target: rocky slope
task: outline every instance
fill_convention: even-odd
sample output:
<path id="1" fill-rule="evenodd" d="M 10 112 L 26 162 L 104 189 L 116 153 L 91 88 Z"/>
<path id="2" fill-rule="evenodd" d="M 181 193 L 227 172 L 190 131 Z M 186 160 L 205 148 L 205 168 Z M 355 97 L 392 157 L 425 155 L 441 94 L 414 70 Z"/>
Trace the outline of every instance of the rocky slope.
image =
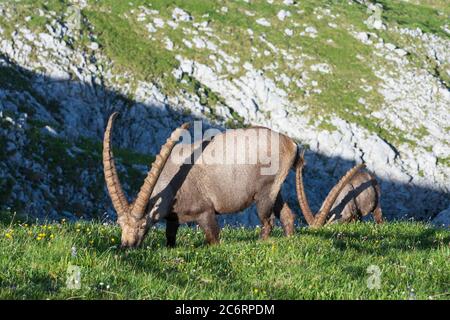
<path id="1" fill-rule="evenodd" d="M 340 4 L 328 1 L 139 1 L 117 4 L 113 1 L 73 1 L 66 3 L 47 1 L 0 3 L 0 170 L 1 206 L 39 218 L 114 216 L 105 191 L 101 168 L 101 140 L 107 117 L 114 110 L 120 111 L 122 116 L 114 134 L 120 162 L 119 170 L 130 196 L 137 189 L 153 155 L 172 130 L 183 121 L 201 119 L 205 126 L 224 128 L 259 124 L 284 132 L 309 148 L 306 185 L 313 208 L 317 208 L 335 181 L 356 162 L 364 161 L 380 180 L 383 192 L 382 207 L 387 218 L 412 217 L 429 220 L 450 205 L 450 43 L 449 10 L 444 1 L 406 3 L 399 1 L 350 1 Z M 226 221 L 253 224 L 258 222 L 252 208 L 250 214 L 228 217 Z M 282 191 L 296 209 L 295 190 L 291 174 Z"/>

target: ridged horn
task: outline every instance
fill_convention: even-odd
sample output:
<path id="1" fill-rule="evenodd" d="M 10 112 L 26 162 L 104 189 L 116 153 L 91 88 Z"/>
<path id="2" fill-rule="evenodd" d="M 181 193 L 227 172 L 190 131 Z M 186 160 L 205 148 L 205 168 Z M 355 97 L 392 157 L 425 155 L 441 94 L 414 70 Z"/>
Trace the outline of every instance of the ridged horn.
<path id="1" fill-rule="evenodd" d="M 170 155 L 172 150 L 183 132 L 185 130 L 189 128 L 189 123 L 184 123 L 183 125 L 175 130 L 167 140 L 166 142 L 162 147 L 160 151 L 152 165 L 151 169 L 146 177 L 142 186 L 132 206 L 131 211 L 131 215 L 139 218 L 143 216 L 151 195 L 164 166 Z"/>
<path id="2" fill-rule="evenodd" d="M 306 221 L 311 226 L 314 222 L 314 216 L 310 208 L 306 195 L 303 182 L 302 171 L 305 164 L 304 157 L 305 150 L 302 150 L 300 154 L 297 162 L 296 171 L 296 187 L 298 202 Z"/>
<path id="3" fill-rule="evenodd" d="M 114 112 L 109 118 L 105 132 L 104 136 L 103 145 L 103 160 L 104 174 L 106 185 L 114 207 L 118 215 L 123 215 L 129 213 L 129 204 L 126 198 L 120 183 L 114 160 L 111 144 L 111 137 L 114 119 L 118 116 L 118 112 Z"/>
<path id="4" fill-rule="evenodd" d="M 312 227 L 317 228 L 322 226 L 325 222 L 327 216 L 332 206 L 345 185 L 348 184 L 355 174 L 360 170 L 365 167 L 365 164 L 360 164 L 355 166 L 346 173 L 341 179 L 335 187 L 331 190 L 323 203 L 321 209 L 318 214 L 316 214 Z"/>

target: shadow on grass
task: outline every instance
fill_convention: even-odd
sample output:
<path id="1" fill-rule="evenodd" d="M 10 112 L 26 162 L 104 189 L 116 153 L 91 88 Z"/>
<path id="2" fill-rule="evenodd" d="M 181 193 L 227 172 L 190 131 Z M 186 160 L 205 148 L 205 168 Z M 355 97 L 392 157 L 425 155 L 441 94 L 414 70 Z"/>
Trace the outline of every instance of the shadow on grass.
<path id="1" fill-rule="evenodd" d="M 383 230 L 382 226 L 375 236 L 366 230 L 344 230 L 323 228 L 319 230 L 314 230 L 304 229 L 305 234 L 324 239 L 332 239 L 334 247 L 342 251 L 350 249 L 356 250 L 362 253 L 380 256 L 386 255 L 392 250 L 410 251 L 411 250 L 426 250 L 435 249 L 443 245 L 450 244 L 450 235 L 448 234 L 443 237 L 437 236 L 443 232 L 439 229 L 429 228 L 418 231 L 412 234 L 400 233 L 395 233 L 395 230 L 391 231 Z M 380 244 L 375 247 L 374 244 Z"/>
<path id="2" fill-rule="evenodd" d="M 56 280 L 46 273 L 39 272 L 34 274 L 28 278 L 28 282 L 26 285 L 0 281 L 0 288 L 4 293 L 8 293 L 2 298 L 13 299 L 41 299 L 43 298 L 42 294 L 44 291 L 46 295 L 50 295 L 55 294 L 60 290 L 59 286 Z"/>

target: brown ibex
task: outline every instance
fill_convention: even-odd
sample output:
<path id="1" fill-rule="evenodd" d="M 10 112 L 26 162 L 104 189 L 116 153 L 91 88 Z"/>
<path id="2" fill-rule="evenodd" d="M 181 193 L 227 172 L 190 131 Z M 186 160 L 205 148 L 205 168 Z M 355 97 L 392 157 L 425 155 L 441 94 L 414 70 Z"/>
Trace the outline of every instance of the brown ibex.
<path id="1" fill-rule="evenodd" d="M 274 216 L 280 219 L 286 236 L 294 233 L 294 215 L 281 196 L 280 189 L 290 169 L 293 168 L 298 157 L 297 144 L 287 136 L 262 127 L 230 130 L 215 136 L 210 142 L 205 140 L 191 144 L 179 144 L 173 149 L 187 124 L 175 130 L 162 148 L 135 200 L 130 206 L 120 184 L 111 148 L 111 138 L 113 122 L 118 113 L 114 113 L 110 116 L 105 132 L 103 148 L 103 159 L 105 179 L 112 202 L 118 216 L 118 223 L 122 230 L 121 242 L 123 247 L 136 247 L 140 245 L 151 225 L 162 219 L 166 219 L 166 237 L 168 246 L 175 246 L 176 234 L 180 223 L 196 221 L 206 235 L 206 241 L 210 244 L 219 242 L 219 229 L 215 215 L 239 212 L 255 203 L 262 226 L 261 238 L 266 239 L 272 230 Z M 194 161 L 190 163 L 182 163 L 174 156 L 187 150 L 187 154 L 192 155 L 192 150 L 202 149 L 202 154 L 212 154 L 224 156 L 237 146 L 232 142 L 239 138 L 253 137 L 264 134 L 278 141 L 277 151 L 272 150 L 271 144 L 246 141 L 256 149 L 252 151 L 267 155 L 272 159 L 278 158 L 278 169 L 273 174 L 262 174 L 264 168 L 271 164 L 259 160 L 251 164 L 227 163 L 207 164 Z M 356 166 L 345 175 L 327 198 L 321 215 L 326 216 L 341 189 L 362 166 Z M 240 153 L 248 153 L 249 146 L 247 145 Z"/>
<path id="2" fill-rule="evenodd" d="M 296 167 L 296 185 L 298 201 L 306 221 L 312 227 L 316 228 L 328 223 L 340 222 L 340 223 L 358 220 L 372 212 L 376 223 L 381 223 L 383 222 L 380 204 L 380 187 L 375 177 L 370 173 L 366 171 L 360 171 L 355 174 L 340 191 L 332 206 L 330 213 L 331 218 L 326 222 L 327 215 L 318 215 L 314 216 L 310 208 L 307 200 L 303 182 L 303 168 L 306 164 L 304 157 L 304 149 L 299 156 Z M 321 212 L 325 206 L 324 202 L 319 212 Z M 330 192 L 336 189 L 336 185 Z"/>

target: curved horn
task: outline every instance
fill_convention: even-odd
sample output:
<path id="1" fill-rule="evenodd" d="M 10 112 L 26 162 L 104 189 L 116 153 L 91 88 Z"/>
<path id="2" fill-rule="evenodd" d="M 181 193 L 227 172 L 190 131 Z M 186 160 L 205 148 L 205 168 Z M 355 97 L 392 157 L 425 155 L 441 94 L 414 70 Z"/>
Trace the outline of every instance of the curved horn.
<path id="1" fill-rule="evenodd" d="M 300 154 L 297 162 L 296 171 L 296 188 L 299 205 L 304 216 L 306 221 L 307 221 L 308 225 L 312 225 L 314 222 L 314 216 L 310 208 L 306 195 L 303 182 L 302 171 L 305 164 L 304 157 L 305 150 L 302 150 Z"/>
<path id="2" fill-rule="evenodd" d="M 111 144 L 111 137 L 113 125 L 113 122 L 118 115 L 118 112 L 114 112 L 109 118 L 107 126 L 105 131 L 103 143 L 103 160 L 104 174 L 108 192 L 111 198 L 114 207 L 118 215 L 126 214 L 129 210 L 129 204 L 126 198 L 120 183 L 114 160 Z"/>
<path id="3" fill-rule="evenodd" d="M 183 125 L 175 130 L 167 140 L 165 144 L 162 147 L 160 152 L 153 163 L 151 169 L 146 177 L 142 186 L 131 209 L 131 214 L 136 217 L 141 217 L 144 215 L 145 209 L 158 179 L 171 152 L 184 130 L 189 129 L 189 123 L 184 123 Z"/>
<path id="4" fill-rule="evenodd" d="M 324 201 L 321 209 L 315 217 L 314 223 L 311 227 L 317 228 L 321 226 L 325 223 L 326 218 L 331 208 L 339 194 L 342 190 L 345 185 L 349 183 L 349 182 L 357 172 L 361 169 L 365 167 L 365 164 L 360 164 L 355 166 L 346 173 L 341 179 L 338 183 L 329 193 L 327 197 Z"/>

